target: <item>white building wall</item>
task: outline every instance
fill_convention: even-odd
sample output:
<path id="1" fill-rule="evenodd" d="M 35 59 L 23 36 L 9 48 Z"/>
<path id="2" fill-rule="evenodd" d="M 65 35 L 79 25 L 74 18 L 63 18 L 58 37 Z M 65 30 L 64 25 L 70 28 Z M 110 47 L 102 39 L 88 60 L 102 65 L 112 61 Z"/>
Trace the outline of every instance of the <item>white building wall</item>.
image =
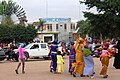
<path id="1" fill-rule="evenodd" d="M 67 21 L 62 20 L 64 21 L 48 21 L 47 23 L 47 20 L 45 24 L 46 26 L 46 30 L 45 30 L 40 33 L 43 33 L 38 36 L 42 39 L 41 40 L 45 41 L 44 40 L 44 36 L 52 36 L 54 41 L 54 34 L 56 34 L 57 32 L 58 36 L 58 41 L 64 41 L 62 40 L 67 41 L 69 40 L 69 36 L 70 34 L 69 33 L 73 31 L 75 31 L 75 29 L 72 29 L 71 31 L 71 24 L 75 24 L 76 23 L 72 23 L 71 20 L 67 20 L 69 21 L 65 20 Z M 52 24 L 52 31 L 48 30 L 48 27 L 47 26 L 49 25 Z M 56 24 L 58 24 L 58 32 L 56 29 Z M 65 31 L 64 26 L 66 23 L 66 29 Z M 53 17 L 52 19 L 54 19 Z M 55 19 L 57 19 L 56 17 Z M 43 20 L 44 20 L 44 19 L 43 18 Z M 46 35 L 46 33 L 47 33 L 47 34 Z M 48 35 L 48 33 L 49 33 L 49 34 Z"/>

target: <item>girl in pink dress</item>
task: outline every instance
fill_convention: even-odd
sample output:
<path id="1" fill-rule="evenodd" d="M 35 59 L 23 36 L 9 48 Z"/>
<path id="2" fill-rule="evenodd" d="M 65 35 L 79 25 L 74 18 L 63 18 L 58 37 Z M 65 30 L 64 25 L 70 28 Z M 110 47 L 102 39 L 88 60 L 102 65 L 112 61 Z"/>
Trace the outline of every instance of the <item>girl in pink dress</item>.
<path id="1" fill-rule="evenodd" d="M 25 44 L 21 43 L 19 49 L 18 48 L 19 56 L 19 63 L 16 70 L 15 69 L 16 74 L 20 74 L 18 72 L 18 70 L 22 62 L 22 73 L 24 74 L 25 73 L 24 69 L 25 63 L 25 54 L 24 53 L 25 49 L 24 47 L 23 49 L 24 45 Z"/>

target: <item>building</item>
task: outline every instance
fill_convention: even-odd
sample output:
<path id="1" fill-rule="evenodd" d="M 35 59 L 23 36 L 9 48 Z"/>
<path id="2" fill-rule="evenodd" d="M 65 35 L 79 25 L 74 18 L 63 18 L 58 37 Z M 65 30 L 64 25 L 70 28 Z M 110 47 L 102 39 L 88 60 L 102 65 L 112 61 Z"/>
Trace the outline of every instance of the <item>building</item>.
<path id="1" fill-rule="evenodd" d="M 40 31 L 39 29 L 37 38 L 39 38 L 39 40 L 44 42 L 53 41 L 55 39 L 59 41 L 69 41 L 70 40 L 72 36 L 72 32 L 75 31 L 76 27 L 76 23 L 72 22 L 71 23 L 71 18 L 40 18 L 44 21 L 46 22 L 44 23 L 45 29 L 42 31 Z"/>

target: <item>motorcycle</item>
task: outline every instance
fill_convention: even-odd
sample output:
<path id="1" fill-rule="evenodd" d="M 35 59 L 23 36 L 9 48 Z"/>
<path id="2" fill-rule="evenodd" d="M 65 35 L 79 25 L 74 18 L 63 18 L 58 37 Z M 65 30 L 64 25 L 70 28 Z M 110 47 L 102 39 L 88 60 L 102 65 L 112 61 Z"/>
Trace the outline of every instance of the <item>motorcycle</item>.
<path id="1" fill-rule="evenodd" d="M 6 49 L 5 52 L 6 59 L 9 60 L 18 61 L 18 54 L 17 54 L 11 49 Z"/>

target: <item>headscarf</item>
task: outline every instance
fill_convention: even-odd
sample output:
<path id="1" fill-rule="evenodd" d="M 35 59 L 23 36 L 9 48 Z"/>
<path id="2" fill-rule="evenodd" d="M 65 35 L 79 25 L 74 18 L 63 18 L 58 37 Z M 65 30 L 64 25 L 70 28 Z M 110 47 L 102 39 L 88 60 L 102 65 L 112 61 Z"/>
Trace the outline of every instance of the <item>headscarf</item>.
<path id="1" fill-rule="evenodd" d="M 19 46 L 24 47 L 24 44 L 22 43 L 19 44 L 21 45 Z"/>
<path id="2" fill-rule="evenodd" d="M 56 44 L 58 44 L 58 42 L 59 41 L 55 40 L 51 43 Z"/>
<path id="3" fill-rule="evenodd" d="M 76 41 L 76 43 L 78 43 L 82 42 L 82 38 L 80 36 Z"/>
<path id="4" fill-rule="evenodd" d="M 73 45 L 74 45 L 74 41 L 70 41 L 70 44 Z"/>
<path id="5" fill-rule="evenodd" d="M 92 43 L 92 38 L 90 37 L 88 37 L 88 42 L 91 43 Z"/>

